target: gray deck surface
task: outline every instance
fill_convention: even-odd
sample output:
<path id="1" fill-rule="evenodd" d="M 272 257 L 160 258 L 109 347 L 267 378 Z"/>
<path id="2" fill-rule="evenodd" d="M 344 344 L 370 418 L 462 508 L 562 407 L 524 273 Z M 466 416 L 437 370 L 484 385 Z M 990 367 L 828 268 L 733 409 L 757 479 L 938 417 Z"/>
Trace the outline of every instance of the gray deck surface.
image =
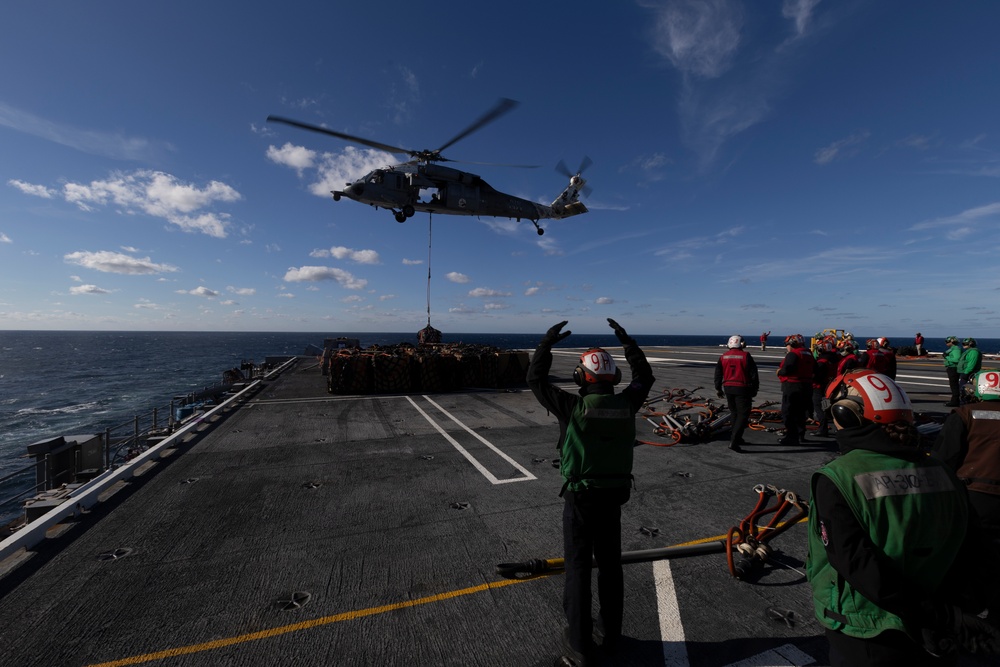
<path id="1" fill-rule="evenodd" d="M 166 667 L 236 665 L 551 665 L 557 656 L 563 620 L 561 575 L 507 581 L 495 573 L 497 563 L 562 557 L 560 477 L 553 464 L 558 427 L 529 391 L 476 391 L 431 395 L 330 396 L 314 359 L 304 358 L 240 407 L 83 520 L 0 582 L 0 666 L 159 665 Z M 616 657 L 599 659 L 605 665 L 827 665 L 826 643 L 814 617 L 802 567 L 807 550 L 804 524 L 777 538 L 775 560 L 749 583 L 731 578 L 724 553 L 626 566 L 625 642 Z M 623 511 L 623 548 L 628 552 L 721 537 L 754 507 L 758 482 L 807 495 L 810 473 L 834 455 L 835 441 L 812 438 L 802 448 L 779 447 L 776 433 L 748 430 L 746 454 L 729 452 L 726 440 L 670 447 L 638 446 L 635 453 L 636 489 Z M 657 379 L 654 395 L 669 387 L 710 389 L 719 348 L 647 348 Z M 947 387 L 940 361 L 900 360 L 899 379 L 919 410 L 946 412 Z M 760 401 L 780 399 L 775 369 L 785 349 L 751 350 L 762 371 Z M 557 349 L 553 374 L 568 390 L 579 350 Z M 768 606 L 795 612 L 792 627 L 766 615 Z M 102 560 L 101 555 L 119 549 L 132 550 L 122 558 Z M 639 437 L 652 438 L 652 427 L 640 419 Z M 305 603 L 284 609 L 293 597 Z"/>

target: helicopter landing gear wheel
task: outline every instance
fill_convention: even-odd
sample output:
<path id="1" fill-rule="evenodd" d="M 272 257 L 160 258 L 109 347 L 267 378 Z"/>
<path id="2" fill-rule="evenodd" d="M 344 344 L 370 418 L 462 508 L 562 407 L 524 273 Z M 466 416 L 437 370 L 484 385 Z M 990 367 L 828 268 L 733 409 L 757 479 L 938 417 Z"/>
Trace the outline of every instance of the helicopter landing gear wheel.
<path id="1" fill-rule="evenodd" d="M 334 192 L 333 195 L 333 199 L 336 203 L 336 201 L 340 201 L 341 197 L 341 194 L 338 192 Z"/>
<path id="2" fill-rule="evenodd" d="M 543 229 L 538 225 L 537 221 L 532 220 L 532 224 L 536 227 L 537 234 L 540 236 L 544 234 L 544 229 Z"/>
<path id="3" fill-rule="evenodd" d="M 405 222 L 406 218 L 405 214 L 402 212 L 396 212 L 394 217 L 397 222 L 401 223 Z"/>
<path id="4" fill-rule="evenodd" d="M 404 218 L 408 218 L 412 217 L 415 213 L 415 208 L 411 205 L 404 205 L 402 209 L 402 213 Z"/>

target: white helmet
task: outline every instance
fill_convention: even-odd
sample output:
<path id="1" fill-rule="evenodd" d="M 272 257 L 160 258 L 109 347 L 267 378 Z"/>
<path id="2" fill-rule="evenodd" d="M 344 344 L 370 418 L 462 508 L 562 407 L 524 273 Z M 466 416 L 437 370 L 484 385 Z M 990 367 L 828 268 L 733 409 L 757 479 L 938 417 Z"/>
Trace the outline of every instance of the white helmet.
<path id="1" fill-rule="evenodd" d="M 574 370 L 573 377 L 575 382 L 581 386 L 586 383 L 610 382 L 617 385 L 621 380 L 621 373 L 611 355 L 602 348 L 592 348 L 581 355 L 579 364 Z"/>
<path id="2" fill-rule="evenodd" d="M 732 335 L 729 339 L 727 345 L 728 349 L 739 349 L 745 347 L 745 341 L 741 335 Z"/>
<path id="3" fill-rule="evenodd" d="M 913 410 L 911 400 L 897 383 L 887 376 L 869 369 L 858 369 L 844 373 L 833 380 L 827 388 L 826 396 L 831 404 L 831 413 L 837 423 L 847 428 L 857 427 L 869 423 L 887 424 L 902 421 L 913 423 Z"/>

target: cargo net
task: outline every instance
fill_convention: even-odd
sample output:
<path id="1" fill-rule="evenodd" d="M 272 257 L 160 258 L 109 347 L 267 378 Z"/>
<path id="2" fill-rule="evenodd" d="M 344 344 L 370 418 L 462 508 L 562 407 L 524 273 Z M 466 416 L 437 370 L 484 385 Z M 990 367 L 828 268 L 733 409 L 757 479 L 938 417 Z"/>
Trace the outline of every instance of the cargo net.
<path id="1" fill-rule="evenodd" d="M 683 443 L 692 444 L 709 442 L 731 431 L 731 414 L 725 402 L 702 396 L 698 393 L 704 387 L 697 387 L 692 390 L 682 388 L 664 389 L 661 394 L 649 398 L 644 404 L 640 416 L 653 427 L 651 439 L 636 439 L 641 444 L 666 447 Z M 783 434 L 785 430 L 780 405 L 777 401 L 766 401 L 751 407 L 747 426 L 748 430 Z M 940 431 L 947 414 L 935 412 L 914 412 L 914 424 L 920 435 L 920 448 L 929 449 Z M 807 417 L 805 427 L 807 431 L 815 431 L 820 425 L 815 413 Z M 836 431 L 831 418 L 829 422 L 829 431 Z"/>
<path id="2" fill-rule="evenodd" d="M 492 346 L 456 343 L 448 344 L 414 345 L 407 342 L 389 346 L 373 345 L 364 349 L 357 348 L 333 350 L 324 355 L 322 370 L 327 382 L 328 392 L 334 394 L 379 394 L 421 392 L 441 393 L 469 388 L 504 389 L 525 387 L 529 357 L 526 351 L 506 350 Z"/>
<path id="3" fill-rule="evenodd" d="M 692 389 L 676 388 L 665 390 L 659 395 L 649 398 L 644 405 L 641 417 L 653 427 L 653 439 L 639 439 L 638 443 L 658 446 L 670 446 L 682 443 L 692 444 L 710 441 L 722 433 L 728 433 L 731 427 L 731 414 L 726 404 L 697 394 L 703 387 Z M 749 427 L 753 429 L 770 430 L 766 422 L 776 422 L 779 427 L 781 420 L 780 411 L 768 409 L 776 403 L 765 402 L 751 409 Z"/>

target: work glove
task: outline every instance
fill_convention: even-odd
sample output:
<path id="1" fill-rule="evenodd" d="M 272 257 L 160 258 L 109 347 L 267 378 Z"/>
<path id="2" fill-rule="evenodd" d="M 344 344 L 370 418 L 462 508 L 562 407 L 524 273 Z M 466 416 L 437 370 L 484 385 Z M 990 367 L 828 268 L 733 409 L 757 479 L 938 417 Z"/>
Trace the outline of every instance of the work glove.
<path id="1" fill-rule="evenodd" d="M 623 345 L 634 344 L 634 339 L 628 335 L 626 331 L 612 318 L 607 318 L 607 320 L 619 341 Z"/>
<path id="2" fill-rule="evenodd" d="M 924 615 L 926 627 L 921 628 L 921 638 L 924 649 L 929 653 L 937 657 L 953 655 L 960 651 L 975 654 L 1000 654 L 1000 630 L 977 616 L 966 612 L 954 605 L 925 603 L 922 607 L 928 612 Z"/>
<path id="3" fill-rule="evenodd" d="M 548 330 L 539 343 L 539 347 L 551 347 L 571 334 L 571 331 L 561 332 L 562 327 L 566 325 L 568 321 L 563 321 L 548 329 Z"/>
<path id="4" fill-rule="evenodd" d="M 717 390 L 716 393 L 718 398 L 722 399 L 725 398 L 725 393 L 721 390 Z"/>

